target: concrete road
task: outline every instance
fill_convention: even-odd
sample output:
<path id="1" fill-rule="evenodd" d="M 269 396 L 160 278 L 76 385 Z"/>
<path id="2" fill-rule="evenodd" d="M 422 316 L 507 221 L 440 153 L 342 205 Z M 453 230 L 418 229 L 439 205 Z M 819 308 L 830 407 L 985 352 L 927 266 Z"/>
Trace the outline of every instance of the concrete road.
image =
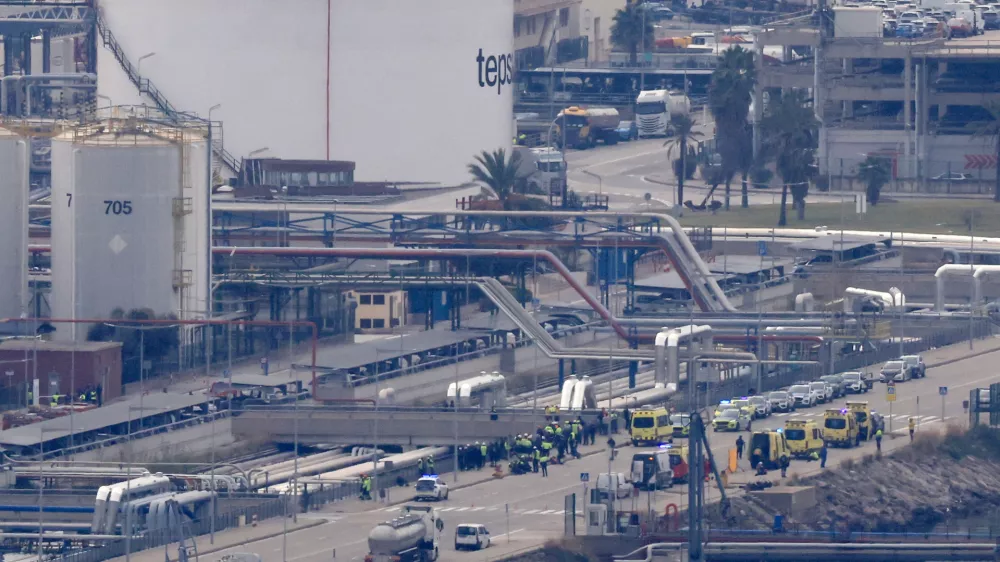
<path id="1" fill-rule="evenodd" d="M 644 139 L 610 146 L 599 145 L 593 149 L 568 151 L 567 155 L 569 187 L 582 195 L 600 194 L 609 195 L 611 210 L 628 210 L 643 207 L 645 193 L 651 194 L 651 203 L 655 206 L 672 206 L 676 198 L 674 178 L 663 143 L 665 139 Z M 751 189 L 749 199 L 751 205 L 764 205 L 780 203 L 780 189 Z M 685 198 L 698 203 L 708 194 L 709 188 L 697 177 L 685 184 Z M 706 138 L 712 138 L 714 124 L 709 116 L 699 113 L 694 116 L 699 124 L 696 129 Z M 808 201 L 817 202 L 840 201 L 840 196 L 833 196 L 811 192 Z M 731 186 L 731 204 L 739 205 L 740 184 L 738 179 Z M 721 202 L 723 190 L 721 185 L 713 197 Z"/>
<path id="2" fill-rule="evenodd" d="M 597 474 L 608 470 L 608 456 L 604 451 L 551 469 L 548 479 L 533 474 L 489 481 L 453 490 L 450 499 L 438 504 L 446 523 L 442 560 L 483 560 L 510 551 L 528 547 L 561 533 L 564 525 L 564 498 L 567 494 L 584 491 L 579 474 L 587 471 L 595 481 Z M 892 405 L 892 434 L 883 441 L 883 449 L 888 450 L 905 445 L 908 417 L 919 419 L 918 432 L 939 430 L 946 423 L 966 424 L 967 417 L 961 408 L 971 389 L 1000 381 L 993 367 L 1000 352 L 1000 340 L 976 342 L 977 351 L 969 352 L 965 343 L 924 353 L 929 365 L 952 359 L 956 362 L 928 369 L 928 378 L 897 384 L 897 400 Z M 325 523 L 289 534 L 286 544 L 287 560 L 305 562 L 330 561 L 335 548 L 338 561 L 361 561 L 367 552 L 366 535 L 374 525 L 393 516 L 397 508 L 353 501 L 332 506 L 328 512 L 305 514 L 301 518 L 322 518 Z M 494 546 L 485 552 L 454 552 L 454 526 L 463 521 L 486 524 L 494 536 Z M 621 500 L 624 508 L 642 510 L 648 505 L 660 512 L 671 502 L 683 509 L 687 502 L 684 486 L 672 489 Z M 213 557 L 240 551 L 258 552 L 267 560 L 277 560 L 282 554 L 283 539 L 279 536 L 258 541 L 244 539 L 238 547 L 214 553 Z M 788 415 L 777 414 L 768 419 L 755 422 L 754 429 L 780 427 L 790 418 L 820 419 L 826 406 L 821 405 Z M 713 452 L 723 465 L 737 437 L 731 433 L 709 433 Z M 872 392 L 849 399 L 867 400 L 874 409 L 889 417 L 890 411 L 885 386 L 877 383 Z M 835 467 L 843 460 L 875 452 L 874 441 L 855 449 L 830 449 L 828 464 Z M 613 465 L 613 470 L 627 472 L 634 448 L 622 447 Z M 816 462 L 793 461 L 790 473 L 804 476 L 821 470 Z M 749 464 L 745 461 L 730 482 L 731 486 L 749 479 Z M 483 473 L 461 473 L 459 484 L 487 476 Z M 948 386 L 942 419 L 940 386 Z M 403 501 L 402 489 L 392 490 L 390 501 Z M 216 544 L 226 544 L 225 534 L 239 531 L 219 533 Z M 200 550 L 208 549 L 207 538 L 199 537 Z M 578 533 L 583 531 L 583 519 L 577 515 Z M 993 351 L 979 356 L 961 358 L 986 350 Z M 718 491 L 711 491 L 708 499 L 718 498 Z M 132 557 L 139 562 L 138 556 L 153 556 L 151 552 Z M 830 405 L 840 405 L 847 399 L 841 399 Z M 508 513 L 510 536 L 508 540 Z"/>

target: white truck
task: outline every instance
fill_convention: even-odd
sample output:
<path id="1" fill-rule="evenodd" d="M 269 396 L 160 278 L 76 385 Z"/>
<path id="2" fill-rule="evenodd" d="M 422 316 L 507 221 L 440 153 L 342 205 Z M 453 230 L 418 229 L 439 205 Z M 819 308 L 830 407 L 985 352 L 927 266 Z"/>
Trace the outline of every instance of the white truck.
<path id="1" fill-rule="evenodd" d="M 542 147 L 530 148 L 516 145 L 513 150 L 520 155 L 520 163 L 518 175 L 524 178 L 527 183 L 534 186 L 533 192 L 541 191 L 546 194 L 554 194 L 559 195 L 563 193 L 566 183 L 566 175 L 567 171 L 563 153 L 557 149 L 550 147 Z"/>
<path id="2" fill-rule="evenodd" d="M 655 90 L 641 91 L 637 97 L 635 111 L 638 130 L 640 139 L 656 136 L 668 136 L 671 132 L 671 117 L 677 115 L 687 115 L 690 111 L 690 100 L 685 94 L 662 90 Z"/>
<path id="3" fill-rule="evenodd" d="M 404 505 L 400 517 L 378 524 L 368 535 L 369 554 L 365 557 L 365 562 L 435 562 L 438 558 L 440 540 L 444 525 L 432 506 Z"/>

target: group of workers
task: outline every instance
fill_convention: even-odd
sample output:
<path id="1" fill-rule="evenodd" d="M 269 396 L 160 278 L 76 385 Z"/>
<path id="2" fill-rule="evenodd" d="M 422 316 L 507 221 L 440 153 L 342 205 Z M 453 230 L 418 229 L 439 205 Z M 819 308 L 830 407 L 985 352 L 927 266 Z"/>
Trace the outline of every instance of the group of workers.
<path id="1" fill-rule="evenodd" d="M 64 394 L 54 393 L 48 397 L 48 406 L 53 407 L 75 403 L 80 404 L 93 404 L 99 407 L 102 406 L 102 398 L 101 385 L 89 386 L 78 392 L 75 401 L 72 395 Z M 27 401 L 29 405 L 34 404 L 34 394 L 30 389 L 27 393 Z M 47 397 L 41 396 L 40 405 L 45 405 L 44 399 Z"/>
<path id="2" fill-rule="evenodd" d="M 485 467 L 487 461 L 491 466 L 495 466 L 502 458 L 506 458 L 509 447 L 504 439 L 497 439 L 490 443 L 484 442 L 477 442 L 458 447 L 458 462 L 459 470 L 463 471 L 474 470 L 480 470 Z"/>
<path id="3" fill-rule="evenodd" d="M 568 454 L 580 459 L 578 448 L 586 440 L 593 442 L 595 431 L 592 424 L 586 424 L 579 418 L 561 423 L 553 418 L 557 416 L 546 414 L 547 421 L 545 426 L 539 427 L 533 435 L 527 434 L 518 435 L 514 438 L 512 447 L 513 453 L 509 458 L 509 470 L 511 474 L 541 473 L 542 477 L 547 477 L 549 464 L 562 464 Z"/>

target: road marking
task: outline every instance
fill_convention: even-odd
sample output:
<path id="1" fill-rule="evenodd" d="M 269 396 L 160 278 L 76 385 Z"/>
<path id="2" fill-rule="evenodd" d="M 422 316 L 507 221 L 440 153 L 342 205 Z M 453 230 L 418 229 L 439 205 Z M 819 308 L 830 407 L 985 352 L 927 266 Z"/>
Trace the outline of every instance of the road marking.
<path id="1" fill-rule="evenodd" d="M 527 515 L 535 514 L 539 512 L 539 510 L 535 509 L 531 509 L 533 510 L 527 510 L 522 512 L 522 514 Z"/>
<path id="2" fill-rule="evenodd" d="M 485 509 L 484 507 L 474 507 L 469 511 L 481 511 Z"/>
<path id="3" fill-rule="evenodd" d="M 544 514 L 547 515 L 557 513 L 557 510 L 543 510 L 545 511 L 541 511 L 540 514 Z"/>
<path id="4" fill-rule="evenodd" d="M 611 164 L 627 160 L 638 158 L 655 154 L 662 154 L 663 150 L 657 150 L 634 154 L 601 162 L 591 164 L 583 167 L 583 169 L 588 169 L 605 166 Z"/>
<path id="5" fill-rule="evenodd" d="M 438 508 L 440 509 L 438 510 L 443 512 L 456 510 L 456 508 L 454 507 L 446 507 L 442 508 Z"/>
<path id="6" fill-rule="evenodd" d="M 458 512 L 462 512 L 466 511 L 470 509 L 469 507 L 463 507 L 459 508 L 456 508 L 454 511 Z"/>

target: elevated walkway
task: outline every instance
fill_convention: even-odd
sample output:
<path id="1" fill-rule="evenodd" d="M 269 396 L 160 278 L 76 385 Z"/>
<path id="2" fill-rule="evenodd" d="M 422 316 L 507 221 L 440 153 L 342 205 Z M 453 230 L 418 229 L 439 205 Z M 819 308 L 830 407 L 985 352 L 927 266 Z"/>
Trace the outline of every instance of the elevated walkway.
<path id="1" fill-rule="evenodd" d="M 377 411 L 370 408 L 316 407 L 300 406 L 296 408 L 284 407 L 246 409 L 233 418 L 232 431 L 237 439 L 265 440 L 277 443 L 292 443 L 297 439 L 300 444 L 315 445 L 326 443 L 373 443 L 377 437 L 378 445 L 423 446 L 455 443 L 456 437 L 462 443 L 495 439 L 523 433 L 533 433 L 545 418 L 542 410 L 522 409 L 507 409 L 492 413 L 471 409 L 448 410 L 424 408 L 381 408 Z"/>

